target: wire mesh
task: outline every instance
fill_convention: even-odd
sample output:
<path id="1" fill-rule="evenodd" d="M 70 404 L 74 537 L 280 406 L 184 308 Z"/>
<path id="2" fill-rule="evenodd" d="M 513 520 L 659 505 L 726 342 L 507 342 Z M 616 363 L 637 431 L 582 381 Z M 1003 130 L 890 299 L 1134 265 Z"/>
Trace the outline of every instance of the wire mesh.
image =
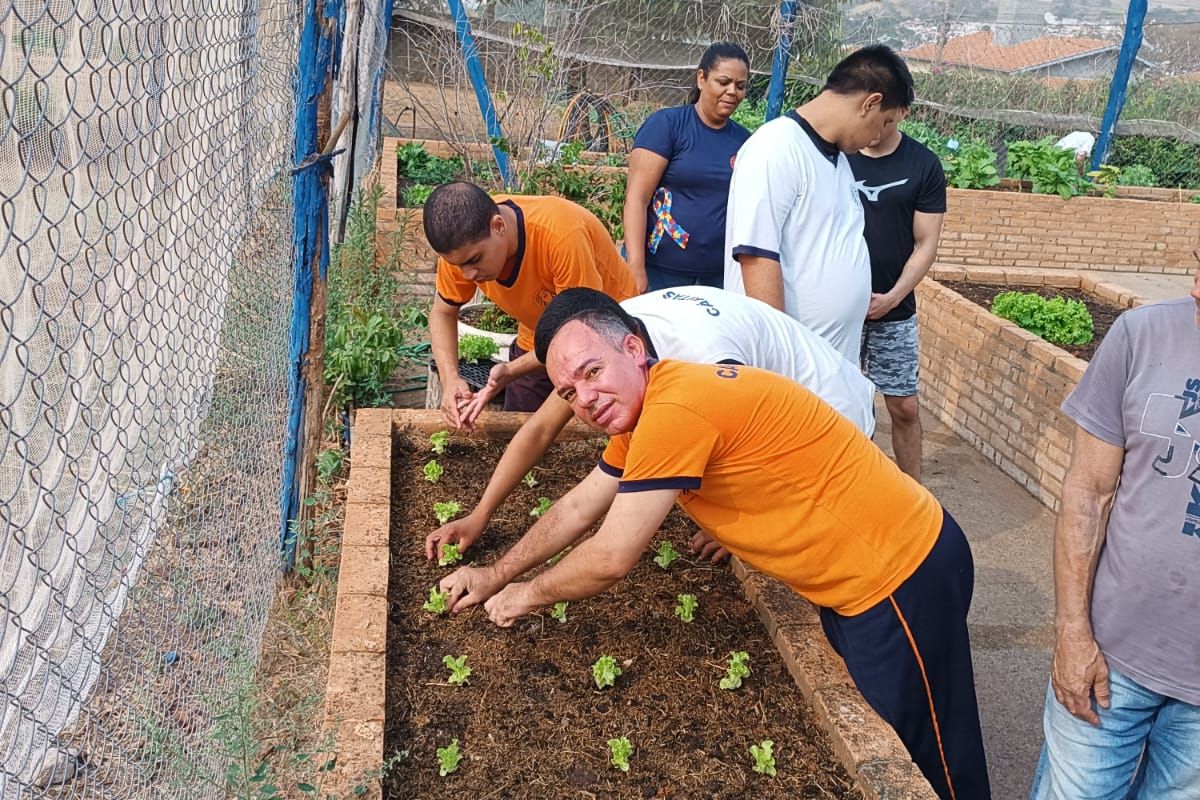
<path id="1" fill-rule="evenodd" d="M 822 2 L 800 4 L 791 51 L 788 100 L 792 105 L 813 95 L 836 60 L 856 46 L 883 41 L 903 53 L 913 70 L 919 101 L 913 116 L 935 127 L 945 139 L 977 138 L 1002 150 L 1006 142 L 1063 136 L 1077 130 L 1098 133 L 1124 28 L 1124 6 L 1077 0 L 1052 4 L 1057 15 L 1007 0 L 887 0 L 857 4 Z M 468 5 L 481 60 L 496 100 L 505 134 L 515 150 L 536 159 L 540 140 L 578 139 L 611 151 L 627 149 L 640 122 L 655 108 L 683 103 L 700 56 L 707 43 L 728 38 L 743 45 L 751 57 L 750 92 L 736 120 L 761 123 L 773 47 L 779 35 L 778 1 L 760 0 L 733 3 L 702 0 L 662 3 L 646 0 L 573 0 L 566 2 L 507 2 L 492 0 Z M 1200 187 L 1200 14 L 1181 0 L 1176 12 L 1160 9 L 1145 27 L 1145 40 L 1109 162 L 1123 168 L 1140 165 L 1127 177 L 1160 186 Z M 429 0 L 415 0 L 397 5 L 383 112 L 393 135 L 444 139 L 459 145 L 487 141 L 445 5 Z M 619 142 L 602 140 L 595 110 L 578 126 L 569 123 L 569 99 L 582 91 L 613 108 Z"/>
<path id="2" fill-rule="evenodd" d="M 278 566 L 279 492 L 285 411 L 292 213 L 288 188 L 296 21 L 292 3 L 225 0 L 163 4 L 147 0 L 14 0 L 0 5 L 0 220 L 0 742 L 0 797 L 220 797 L 225 761 L 217 732 L 233 683 L 252 674 Z"/>

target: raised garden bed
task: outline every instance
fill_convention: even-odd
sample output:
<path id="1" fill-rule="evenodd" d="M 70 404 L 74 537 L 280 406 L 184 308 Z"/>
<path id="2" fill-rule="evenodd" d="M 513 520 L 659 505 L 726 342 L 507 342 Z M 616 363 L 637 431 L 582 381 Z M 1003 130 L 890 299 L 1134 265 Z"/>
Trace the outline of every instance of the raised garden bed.
<path id="1" fill-rule="evenodd" d="M 1094 337 L 1091 343 L 1081 345 L 1057 344 L 1064 351 L 1085 361 L 1089 361 L 1110 327 L 1124 309 L 1110 302 L 1078 289 L 1041 285 L 1022 285 L 1018 284 L 1004 285 L 944 280 L 942 284 L 985 309 L 990 309 L 997 295 L 1010 291 L 1034 293 L 1046 298 L 1062 297 L 1083 302 L 1092 316 Z"/>
<path id="2" fill-rule="evenodd" d="M 1144 301 L 1121 287 L 1063 271 L 1012 269 L 958 268 L 937 266 L 918 289 L 921 332 L 921 395 L 924 406 L 1050 508 L 1057 509 L 1074 434 L 1074 423 L 1058 409 L 1087 367 L 1084 360 L 988 312 L 993 295 L 1006 290 L 1043 290 L 1047 296 L 1068 292 L 1084 295 L 1094 313 L 1110 323 L 1117 313 Z M 975 284 L 965 288 L 988 307 L 980 305 L 950 287 Z"/>
<path id="3" fill-rule="evenodd" d="M 408 750 L 413 761 L 385 784 L 389 797 L 432 797 L 450 792 L 467 797 L 559 798 L 582 791 L 628 797 L 861 797 L 845 773 L 728 567 L 701 563 L 685 555 L 663 571 L 648 554 L 627 578 L 602 596 L 568 605 L 566 624 L 545 615 L 523 619 L 509 630 L 497 629 L 480 608 L 449 618 L 421 610 L 430 586 L 452 570 L 426 561 L 422 547 L 424 534 L 436 527 L 431 504 L 453 498 L 468 508 L 477 500 L 503 445 L 495 442 L 455 442 L 439 460 L 446 472 L 436 486 L 422 479 L 422 466 L 430 457 L 425 437 L 401 436 L 396 443 L 392 490 L 392 588 L 389 618 L 387 751 Z M 604 444 L 595 440 L 558 444 L 535 472 L 537 487 L 520 487 L 496 516 L 486 537 L 468 552 L 465 563 L 490 564 L 534 523 L 529 512 L 543 496 L 556 500 L 591 470 Z M 752 674 L 736 692 L 718 688 L 730 651 L 749 652 Z M 676 509 L 656 538 L 685 553 L 695 526 Z M 774 778 L 754 774 L 748 748 L 765 739 L 774 741 L 778 773 Z M 465 761 L 453 777 L 439 778 L 435 749 L 458 737 Z M 624 669 L 613 687 L 602 691 L 594 685 L 591 664 L 607 653 Z M 607 739 L 628 736 L 635 748 L 627 775 L 610 766 Z M 447 684 L 443 656 L 466 654 L 473 671 L 465 688 Z M 694 623 L 684 623 L 672 613 L 679 593 L 693 593 L 700 602 Z"/>
<path id="4" fill-rule="evenodd" d="M 424 561 L 423 537 L 435 524 L 430 506 L 436 500 L 458 499 L 465 508 L 477 499 L 500 446 L 455 438 L 439 461 L 446 470 L 436 486 L 423 481 L 428 433 L 441 428 L 438 412 L 361 410 L 356 423 L 326 707 L 327 725 L 336 737 L 336 781 L 358 782 L 391 756 L 394 767 L 382 781 L 367 781 L 368 796 L 381 797 L 718 797 L 905 798 L 929 800 L 934 796 L 892 732 L 868 709 L 824 639 L 813 609 L 781 585 L 734 562 L 731 568 L 695 562 L 685 553 L 693 526 L 683 517 L 673 517 L 660 533 L 685 555 L 665 572 L 647 557 L 619 587 L 591 600 L 570 604 L 564 624 L 544 614 L 498 630 L 477 610 L 449 619 L 422 611 L 431 584 L 450 571 Z M 489 561 L 532 523 L 529 511 L 541 496 L 555 497 L 591 468 L 600 446 L 593 432 L 573 422 L 564 432 L 556 453 L 534 473 L 541 485 L 522 488 L 498 514 L 486 539 L 467 554 L 471 560 Z M 718 688 L 731 650 L 749 652 L 752 674 L 736 692 Z M 480 418 L 480 438 L 507 440 L 527 415 L 491 413 Z M 596 690 L 590 666 L 602 654 L 614 655 L 624 671 L 612 688 Z M 769 738 L 775 743 L 776 777 L 754 773 L 749 746 Z M 609 764 L 607 739 L 625 735 L 635 746 L 627 774 Z M 435 751 L 457 737 L 463 758 L 457 773 L 440 778 Z M 466 687 L 448 686 L 444 655 L 466 655 L 473 672 Z M 678 593 L 698 595 L 696 621 L 687 625 L 673 615 Z"/>

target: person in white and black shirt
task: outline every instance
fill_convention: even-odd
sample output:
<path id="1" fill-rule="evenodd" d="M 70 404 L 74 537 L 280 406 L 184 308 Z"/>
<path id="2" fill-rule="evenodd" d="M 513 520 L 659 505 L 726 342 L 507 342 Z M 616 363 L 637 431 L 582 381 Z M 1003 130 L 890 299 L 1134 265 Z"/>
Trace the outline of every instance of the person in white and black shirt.
<path id="1" fill-rule="evenodd" d="M 784 311 L 825 338 L 849 360 L 858 360 L 862 326 L 871 295 L 870 260 L 863 234 L 863 208 L 846 155 L 881 140 L 895 125 L 901 109 L 911 104 L 914 95 L 911 75 L 902 59 L 884 45 L 861 48 L 836 65 L 818 97 L 758 129 L 738 152 L 731 182 L 726 221 L 726 289 L 750 295 Z"/>
<path id="2" fill-rule="evenodd" d="M 849 158 L 865 213 L 865 237 L 870 255 L 872 289 L 861 341 L 861 360 L 864 371 L 882 394 L 892 422 L 891 438 L 897 466 L 917 480 L 921 479 L 922 441 L 918 396 L 918 338 L 914 289 L 934 263 L 946 204 L 946 180 L 939 158 L 926 147 L 892 126 L 882 139 Z M 900 119 L 908 113 L 903 108 Z"/>

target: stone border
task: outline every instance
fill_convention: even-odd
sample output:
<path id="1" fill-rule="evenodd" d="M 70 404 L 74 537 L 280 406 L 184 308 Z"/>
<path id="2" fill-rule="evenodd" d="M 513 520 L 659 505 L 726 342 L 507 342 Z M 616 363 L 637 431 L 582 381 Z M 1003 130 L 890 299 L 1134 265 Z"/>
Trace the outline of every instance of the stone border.
<path id="1" fill-rule="evenodd" d="M 405 431 L 429 433 L 446 428 L 439 410 L 360 409 L 354 421 L 350 477 L 325 705 L 325 726 L 335 737 L 337 764 L 331 776 L 335 785 L 351 785 L 377 773 L 384 756 L 387 605 L 390 521 L 390 481 L 393 434 Z M 734 558 L 731 567 L 793 678 L 814 710 L 816 721 L 830 738 L 836 755 L 868 800 L 936 800 L 936 796 L 891 728 L 878 717 L 855 688 L 841 660 L 824 637 L 815 608 L 778 581 L 753 570 Z M 508 440 L 530 415 L 516 412 L 486 412 L 480 417 L 477 436 Z M 574 419 L 559 437 L 559 441 L 597 437 L 596 432 Z M 382 796 L 379 778 L 370 778 L 364 797 L 376 800 Z"/>
<path id="2" fill-rule="evenodd" d="M 369 788 L 365 798 L 380 798 L 379 779 L 366 779 L 377 774 L 383 760 L 385 705 L 386 653 L 392 449 L 392 409 L 360 409 L 355 416 L 347 498 L 324 710 L 324 729 L 334 737 L 336 764 L 329 777 L 334 786 L 353 786 L 361 782 Z"/>
<path id="3" fill-rule="evenodd" d="M 1003 285 L 1025 284 L 1077 289 L 1124 309 L 1148 302 L 1122 286 L 1071 272 L 1056 270 L 949 266 L 937 264 L 918 288 L 921 336 L 921 405 L 1052 510 L 1057 510 L 1074 435 L 1074 424 L 1059 408 L 1082 376 L 1087 362 L 998 317 L 936 281 L 947 280 Z"/>

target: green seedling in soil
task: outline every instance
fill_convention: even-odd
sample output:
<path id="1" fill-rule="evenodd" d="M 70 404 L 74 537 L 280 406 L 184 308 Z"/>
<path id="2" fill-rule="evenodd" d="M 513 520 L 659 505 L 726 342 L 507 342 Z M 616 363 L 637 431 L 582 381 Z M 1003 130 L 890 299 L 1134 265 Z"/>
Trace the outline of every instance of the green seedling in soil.
<path id="1" fill-rule="evenodd" d="M 552 566 L 556 564 L 572 549 L 568 546 L 554 556 L 547 560 L 547 565 Z"/>
<path id="2" fill-rule="evenodd" d="M 608 739 L 607 742 L 610 752 L 610 760 L 612 765 L 624 772 L 629 772 L 629 757 L 632 755 L 633 749 L 631 742 L 626 736 Z"/>
<path id="3" fill-rule="evenodd" d="M 450 543 L 441 544 L 438 566 L 447 566 L 456 563 L 462 559 L 462 554 L 458 545 Z"/>
<path id="4" fill-rule="evenodd" d="M 774 777 L 776 774 L 775 759 L 772 752 L 773 746 L 773 741 L 769 740 L 765 740 L 759 745 L 751 745 L 750 749 L 750 753 L 754 761 L 753 770 L 758 773 Z"/>
<path id="5" fill-rule="evenodd" d="M 490 359 L 498 353 L 499 345 L 489 337 L 477 335 L 463 335 L 458 342 L 458 352 L 459 358 L 473 364 L 477 363 L 481 360 Z"/>
<path id="6" fill-rule="evenodd" d="M 433 586 L 430 590 L 428 599 L 422 606 L 423 610 L 436 614 L 442 614 L 446 612 L 447 608 L 447 601 L 450 593 L 439 591 L 437 587 Z"/>
<path id="7" fill-rule="evenodd" d="M 674 610 L 675 615 L 679 617 L 684 623 L 690 623 L 694 621 L 694 614 L 698 604 L 696 596 L 692 594 L 678 594 L 677 599 L 678 603 Z"/>
<path id="8" fill-rule="evenodd" d="M 472 673 L 472 669 L 466 664 L 467 659 L 467 655 L 463 655 L 456 658 L 446 654 L 443 658 L 443 663 L 450 671 L 448 682 L 454 685 L 461 685 L 465 684 Z"/>
<path id="9" fill-rule="evenodd" d="M 569 603 L 565 601 L 555 603 L 550 615 L 554 619 L 561 623 L 565 623 L 567 620 L 567 615 L 566 613 Z"/>
<path id="10" fill-rule="evenodd" d="M 449 442 L 449 431 L 441 430 L 430 435 L 429 440 L 432 452 L 439 455 L 444 453 Z"/>
<path id="11" fill-rule="evenodd" d="M 431 483 L 436 484 L 444 474 L 444 468 L 435 460 L 431 460 L 424 465 L 423 472 L 425 480 Z"/>
<path id="12" fill-rule="evenodd" d="M 457 501 L 451 501 L 442 503 L 434 502 L 433 507 L 434 513 L 440 524 L 445 524 L 451 519 L 460 513 L 461 507 Z"/>
<path id="13" fill-rule="evenodd" d="M 552 504 L 548 497 L 538 497 L 538 503 L 530 512 L 530 516 L 537 518 L 539 518 L 549 510 Z"/>
<path id="14" fill-rule="evenodd" d="M 622 674 L 621 668 L 617 666 L 615 659 L 609 655 L 604 655 L 597 660 L 592 666 L 593 678 L 598 689 L 601 689 L 613 686 L 617 677 Z"/>
<path id="15" fill-rule="evenodd" d="M 454 738 L 448 747 L 441 748 L 437 748 L 436 752 L 439 764 L 439 776 L 444 777 L 456 771 L 462 758 L 459 750 L 458 739 Z"/>
<path id="16" fill-rule="evenodd" d="M 523 478 L 522 481 L 527 487 L 532 488 L 536 487 L 538 483 L 537 479 L 534 476 L 532 470 L 527 472 Z"/>
<path id="17" fill-rule="evenodd" d="M 664 569 L 668 569 L 671 563 L 681 556 L 670 541 L 662 541 L 658 547 L 657 554 L 654 558 L 654 562 Z"/>
<path id="18" fill-rule="evenodd" d="M 722 678 L 719 683 L 720 689 L 733 690 L 740 688 L 742 684 L 742 679 L 750 675 L 751 671 L 748 665 L 749 657 L 746 651 L 731 652 L 726 677 Z"/>

